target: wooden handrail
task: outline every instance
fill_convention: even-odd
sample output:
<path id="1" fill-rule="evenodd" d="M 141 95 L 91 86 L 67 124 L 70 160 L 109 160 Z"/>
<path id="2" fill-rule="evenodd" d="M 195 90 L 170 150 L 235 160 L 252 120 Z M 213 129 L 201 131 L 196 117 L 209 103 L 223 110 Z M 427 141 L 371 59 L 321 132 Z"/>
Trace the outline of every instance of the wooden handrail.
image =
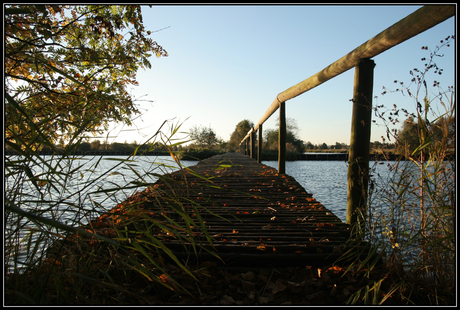
<path id="1" fill-rule="evenodd" d="M 240 144 L 250 136 L 251 132 L 257 131 L 262 124 L 278 109 L 280 103 L 294 98 L 308 91 L 332 78 L 341 74 L 356 66 L 360 59 L 371 58 L 425 31 L 455 15 L 455 5 L 426 5 L 391 26 L 355 49 L 349 53 L 314 75 L 297 84 L 278 94 L 276 98 L 254 127 L 247 134 L 243 139 Z"/>
<path id="2" fill-rule="evenodd" d="M 278 152 L 278 174 L 285 174 L 285 153 L 286 141 L 285 102 L 306 92 L 334 77 L 355 67 L 355 77 L 353 95 L 353 107 L 347 183 L 347 224 L 359 223 L 358 217 L 367 215 L 367 193 L 369 170 L 369 147 L 371 128 L 372 106 L 373 70 L 375 64 L 371 58 L 421 33 L 455 15 L 455 5 L 426 5 L 414 12 L 380 33 L 319 72 L 303 81 L 278 94 L 276 98 L 262 117 L 243 139 L 240 144 L 241 146 L 250 136 L 251 142 L 249 154 L 255 159 L 255 134 L 257 130 L 262 129 L 262 125 L 276 110 L 280 109 Z M 261 141 L 262 135 L 259 130 L 259 139 L 258 161 L 261 162 L 262 145 Z M 363 227 L 358 227 L 358 231 L 362 231 Z"/>

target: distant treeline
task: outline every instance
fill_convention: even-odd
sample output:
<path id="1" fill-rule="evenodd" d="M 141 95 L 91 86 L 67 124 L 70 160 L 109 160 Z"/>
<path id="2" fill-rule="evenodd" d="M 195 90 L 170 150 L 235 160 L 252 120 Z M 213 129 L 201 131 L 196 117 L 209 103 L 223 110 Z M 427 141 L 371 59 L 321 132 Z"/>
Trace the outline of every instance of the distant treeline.
<path id="1" fill-rule="evenodd" d="M 64 147 L 56 144 L 53 148 L 46 147 L 36 152 L 41 155 L 64 155 L 65 153 L 75 155 L 92 155 L 96 156 L 109 155 L 119 155 L 128 156 L 134 154 L 140 156 L 166 156 L 173 153 L 181 159 L 184 160 L 199 160 L 207 158 L 214 155 L 225 153 L 228 150 L 213 148 L 199 148 L 191 146 L 186 147 L 176 146 L 169 147 L 159 143 L 139 145 L 135 142 L 131 143 L 102 143 L 99 141 L 90 142 L 83 142 L 73 147 L 69 146 Z M 5 147 L 5 155 L 15 155 L 18 153 L 15 150 Z"/>
<path id="2" fill-rule="evenodd" d="M 182 146 L 168 146 L 158 143 L 138 145 L 135 141 L 131 143 L 121 143 L 117 142 L 111 143 L 102 143 L 98 140 L 91 142 L 82 142 L 73 148 L 68 146 L 65 148 L 59 145 L 55 145 L 53 149 L 46 147 L 36 153 L 43 155 L 62 155 L 65 151 L 74 155 L 102 156 L 103 155 L 117 155 L 128 156 L 132 154 L 146 156 L 164 156 L 173 153 L 182 160 L 200 160 L 230 151 L 235 151 L 227 145 L 209 146 L 206 147 L 194 145 Z M 328 148 L 324 147 L 319 149 L 313 148 L 307 148 L 301 153 L 295 150 L 287 149 L 286 154 L 286 160 L 290 161 L 299 160 L 348 160 L 348 144 L 337 144 Z M 371 143 L 370 156 L 371 160 L 397 160 L 400 156 L 393 145 L 385 145 L 386 151 L 384 154 L 376 149 L 374 144 Z M 278 160 L 278 151 L 273 149 L 264 149 L 262 156 L 262 160 Z M 12 155 L 17 154 L 13 149 L 5 148 L 5 155 Z M 318 152 L 322 154 L 313 154 L 308 152 Z M 450 156 L 455 158 L 455 152 Z M 403 159 L 407 158 L 403 156 Z"/>
<path id="3" fill-rule="evenodd" d="M 287 153 L 286 160 L 290 161 L 301 160 L 317 161 L 324 160 L 348 161 L 348 154 L 347 150 L 342 150 L 342 152 L 325 152 L 317 153 L 307 152 L 302 154 L 292 153 Z M 172 151 L 175 155 L 182 160 L 201 160 L 216 155 L 225 153 L 225 150 L 217 149 L 176 148 L 178 149 Z M 136 148 L 132 148 L 131 150 L 115 150 L 111 149 L 91 150 L 82 150 L 78 148 L 71 154 L 75 155 L 88 156 L 126 156 L 133 155 Z M 138 148 L 135 154 L 137 156 L 169 156 L 171 152 L 164 148 L 159 148 L 156 150 L 150 150 L 143 148 Z M 392 152 L 382 153 L 370 153 L 370 160 L 388 160 L 392 161 L 397 160 L 401 157 L 401 155 Z M 278 160 L 278 152 L 276 151 L 268 150 L 263 152 L 262 160 L 267 161 L 274 161 Z M 38 152 L 41 155 L 63 155 L 64 153 L 63 149 L 56 148 L 55 150 L 45 149 Z M 15 155 L 16 151 L 9 149 L 5 149 L 5 155 Z M 454 160 L 455 158 L 455 153 L 454 153 L 445 159 Z M 402 156 L 402 161 L 409 158 L 409 157 Z"/>

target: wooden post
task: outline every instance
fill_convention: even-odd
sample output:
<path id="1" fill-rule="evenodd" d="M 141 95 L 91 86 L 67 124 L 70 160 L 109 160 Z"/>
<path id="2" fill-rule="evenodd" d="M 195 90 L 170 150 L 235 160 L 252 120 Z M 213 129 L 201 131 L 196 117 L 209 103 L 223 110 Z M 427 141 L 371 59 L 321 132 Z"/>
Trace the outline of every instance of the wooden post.
<path id="1" fill-rule="evenodd" d="M 261 163 L 262 159 L 262 125 L 263 124 L 259 125 L 258 134 L 258 149 L 257 162 L 260 163 Z"/>
<path id="2" fill-rule="evenodd" d="M 280 102 L 279 105 L 279 127 L 278 148 L 279 152 L 278 153 L 278 173 L 281 174 L 285 174 L 285 164 L 286 142 L 286 129 L 285 108 L 285 102 Z"/>
<path id="3" fill-rule="evenodd" d="M 250 135 L 250 158 L 254 159 L 256 158 L 255 149 L 255 133 L 253 130 Z"/>
<path id="4" fill-rule="evenodd" d="M 357 222 L 358 218 L 361 214 L 366 216 L 369 173 L 369 155 L 371 127 L 372 109 L 373 81 L 373 68 L 376 66 L 373 60 L 368 58 L 360 60 L 355 68 L 354 86 L 353 95 L 353 108 L 351 128 L 351 136 L 349 154 L 348 176 L 347 209 L 347 224 L 353 224 Z M 365 223 L 363 219 L 359 228 L 362 232 Z"/>

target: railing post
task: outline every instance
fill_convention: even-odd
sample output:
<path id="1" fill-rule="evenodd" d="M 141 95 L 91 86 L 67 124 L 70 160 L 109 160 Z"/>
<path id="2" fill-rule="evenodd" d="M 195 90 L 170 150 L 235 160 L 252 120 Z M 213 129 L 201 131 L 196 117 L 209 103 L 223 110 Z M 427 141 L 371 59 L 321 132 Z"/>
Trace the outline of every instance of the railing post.
<path id="1" fill-rule="evenodd" d="M 285 108 L 285 102 L 280 102 L 279 105 L 279 127 L 278 148 L 278 173 L 281 174 L 285 174 L 285 164 L 286 142 L 286 129 Z"/>
<path id="2" fill-rule="evenodd" d="M 262 124 L 259 125 L 258 134 L 258 147 L 257 162 L 260 163 L 261 163 L 262 159 Z"/>
<path id="3" fill-rule="evenodd" d="M 250 158 L 254 159 L 256 158 L 255 149 L 255 133 L 253 130 L 250 135 Z"/>
<path id="4" fill-rule="evenodd" d="M 372 111 L 373 79 L 373 68 L 376 66 L 373 60 L 366 58 L 359 61 L 355 68 L 354 86 L 353 95 L 353 108 L 351 128 L 351 136 L 349 152 L 347 200 L 347 224 L 353 224 L 358 221 L 358 217 L 362 214 L 364 217 L 359 227 L 359 231 L 363 231 L 367 210 L 367 204 L 369 173 L 369 156 L 371 125 Z"/>

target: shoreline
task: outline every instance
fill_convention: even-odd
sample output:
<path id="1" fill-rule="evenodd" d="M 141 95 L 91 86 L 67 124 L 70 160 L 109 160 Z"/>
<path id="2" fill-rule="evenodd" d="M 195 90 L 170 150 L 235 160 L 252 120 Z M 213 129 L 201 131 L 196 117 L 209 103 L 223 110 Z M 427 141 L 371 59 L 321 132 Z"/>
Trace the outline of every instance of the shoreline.
<path id="1" fill-rule="evenodd" d="M 348 161 L 348 152 L 326 151 L 324 152 L 305 152 L 302 154 L 286 154 L 286 161 Z M 204 150 L 196 152 L 185 152 L 182 154 L 178 152 L 172 152 L 175 153 L 179 153 L 180 160 L 202 160 L 211 156 L 216 155 L 224 154 L 224 151 Z M 372 161 L 379 161 L 386 160 L 390 161 L 401 160 L 410 160 L 411 156 L 407 156 L 391 153 L 371 153 L 369 160 Z M 91 151 L 81 152 L 77 151 L 71 155 L 85 156 L 132 156 L 134 152 L 95 151 Z M 265 151 L 262 157 L 262 161 L 278 161 L 278 152 L 270 151 Z M 133 156 L 169 156 L 171 152 L 163 151 L 155 151 L 151 152 L 137 153 Z M 37 155 L 55 156 L 64 155 L 58 152 L 46 151 L 37 152 Z M 451 154 L 446 156 L 445 160 L 455 160 L 455 151 Z M 5 150 L 5 155 L 19 155 L 17 152 L 10 150 Z"/>

